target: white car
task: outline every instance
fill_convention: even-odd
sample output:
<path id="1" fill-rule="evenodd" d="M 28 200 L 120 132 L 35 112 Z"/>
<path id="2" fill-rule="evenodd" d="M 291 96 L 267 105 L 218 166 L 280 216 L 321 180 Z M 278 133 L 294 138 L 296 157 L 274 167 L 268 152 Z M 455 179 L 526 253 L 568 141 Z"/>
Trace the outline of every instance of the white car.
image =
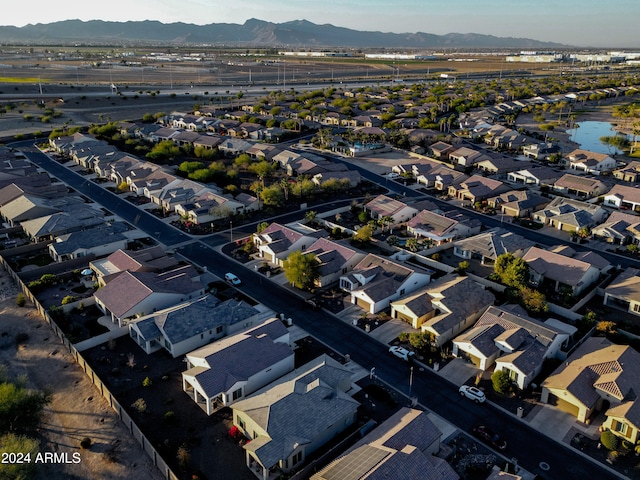
<path id="1" fill-rule="evenodd" d="M 415 352 L 407 350 L 408 349 L 398 346 L 394 346 L 390 347 L 389 352 L 398 357 L 406 361 L 409 361 L 415 354 Z"/>
<path id="2" fill-rule="evenodd" d="M 395 172 L 388 172 L 386 176 L 390 179 L 395 179 L 400 177 L 400 174 L 399 174 Z"/>
<path id="3" fill-rule="evenodd" d="M 227 282 L 233 285 L 240 285 L 241 283 L 240 279 L 234 274 L 232 273 L 226 273 L 224 277 L 226 282 Z"/>
<path id="4" fill-rule="evenodd" d="M 469 399 L 477 403 L 482 403 L 486 401 L 486 397 L 483 391 L 474 386 L 462 385 L 459 389 L 460 395 Z"/>

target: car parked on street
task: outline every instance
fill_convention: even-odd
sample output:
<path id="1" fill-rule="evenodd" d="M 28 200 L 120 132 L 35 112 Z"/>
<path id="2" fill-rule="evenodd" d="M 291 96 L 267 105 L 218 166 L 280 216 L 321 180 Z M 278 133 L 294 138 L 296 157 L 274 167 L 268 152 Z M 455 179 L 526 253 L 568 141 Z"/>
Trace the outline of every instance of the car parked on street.
<path id="1" fill-rule="evenodd" d="M 407 361 L 408 361 L 412 360 L 415 355 L 415 352 L 407 350 L 406 348 L 398 346 L 394 346 L 390 347 L 389 352 L 401 359 Z"/>
<path id="2" fill-rule="evenodd" d="M 467 385 L 462 385 L 459 389 L 460 395 L 469 399 L 477 403 L 482 403 L 486 401 L 486 397 L 483 391 L 482 391 L 476 387 Z"/>
<path id="3" fill-rule="evenodd" d="M 478 425 L 473 427 L 472 431 L 473 435 L 488 445 L 501 451 L 505 450 L 507 446 L 507 442 L 503 439 L 495 432 L 488 427 L 484 425 Z"/>
<path id="4" fill-rule="evenodd" d="M 232 273 L 226 273 L 224 277 L 226 282 L 227 282 L 233 285 L 240 285 L 241 283 L 240 279 L 234 274 Z"/>

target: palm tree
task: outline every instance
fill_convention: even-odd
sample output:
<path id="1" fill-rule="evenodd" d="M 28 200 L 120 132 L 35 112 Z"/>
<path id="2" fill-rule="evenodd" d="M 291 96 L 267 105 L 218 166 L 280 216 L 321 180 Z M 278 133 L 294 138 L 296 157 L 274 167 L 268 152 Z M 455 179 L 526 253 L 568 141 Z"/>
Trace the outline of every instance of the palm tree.
<path id="1" fill-rule="evenodd" d="M 418 242 L 417 238 L 413 237 L 407 239 L 405 245 L 408 250 L 414 253 L 418 251 Z"/>
<path id="2" fill-rule="evenodd" d="M 284 194 L 285 200 L 286 201 L 288 201 L 289 189 L 289 182 L 287 178 L 284 178 L 280 180 L 280 187 L 281 187 Z"/>
<path id="3" fill-rule="evenodd" d="M 379 225 L 383 228 L 382 229 L 383 234 L 385 230 L 385 227 L 391 225 L 393 221 L 393 217 L 389 216 L 390 215 L 387 215 L 380 217 L 378 221 Z"/>
<path id="4" fill-rule="evenodd" d="M 310 210 L 305 213 L 305 220 L 309 223 L 314 221 L 317 215 L 317 212 L 312 210 Z"/>

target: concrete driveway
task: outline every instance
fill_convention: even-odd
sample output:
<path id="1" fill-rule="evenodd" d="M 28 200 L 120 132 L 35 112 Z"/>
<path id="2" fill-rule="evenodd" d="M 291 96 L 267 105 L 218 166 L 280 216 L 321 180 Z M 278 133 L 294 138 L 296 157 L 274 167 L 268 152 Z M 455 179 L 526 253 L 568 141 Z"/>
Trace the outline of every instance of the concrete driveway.
<path id="1" fill-rule="evenodd" d="M 445 378 L 455 385 L 460 386 L 466 383 L 470 378 L 474 378 L 481 370 L 471 363 L 459 358 L 455 358 L 439 370 L 438 374 Z"/>

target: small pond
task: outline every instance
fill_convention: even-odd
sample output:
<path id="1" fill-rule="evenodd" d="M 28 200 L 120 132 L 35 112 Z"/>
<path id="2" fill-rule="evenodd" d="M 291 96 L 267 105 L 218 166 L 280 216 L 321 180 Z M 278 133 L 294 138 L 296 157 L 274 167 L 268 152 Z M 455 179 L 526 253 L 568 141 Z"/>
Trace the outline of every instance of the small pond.
<path id="1" fill-rule="evenodd" d="M 580 148 L 599 153 L 609 154 L 622 153 L 618 151 L 612 146 L 602 143 L 599 138 L 606 136 L 613 136 L 617 134 L 611 123 L 598 121 L 587 121 L 577 123 L 577 128 L 567 130 L 567 134 L 571 135 L 571 140 L 579 144 Z"/>

